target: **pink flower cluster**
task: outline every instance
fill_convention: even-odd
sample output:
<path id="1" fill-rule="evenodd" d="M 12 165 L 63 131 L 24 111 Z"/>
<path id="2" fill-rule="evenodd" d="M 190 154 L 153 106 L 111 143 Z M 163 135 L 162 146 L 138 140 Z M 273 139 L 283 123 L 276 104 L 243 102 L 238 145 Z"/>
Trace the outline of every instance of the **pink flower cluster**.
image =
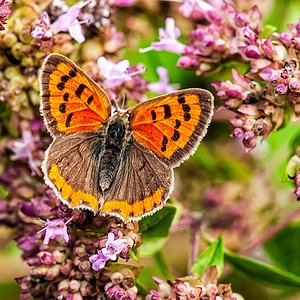
<path id="1" fill-rule="evenodd" d="M 153 42 L 150 47 L 139 50 L 143 52 L 153 50 L 164 50 L 180 54 L 177 66 L 194 71 L 198 75 L 220 68 L 225 63 L 233 60 L 238 61 L 250 66 L 249 72 L 244 75 L 232 69 L 233 80 L 222 81 L 213 83 L 218 97 L 224 101 L 224 107 L 236 113 L 230 121 L 234 128 L 232 135 L 242 139 L 246 151 L 252 150 L 256 146 L 258 138 L 264 139 L 272 132 L 280 128 L 288 115 L 291 106 L 293 121 L 300 118 L 300 71 L 299 67 L 300 49 L 300 19 L 297 25 L 289 25 L 290 33 L 273 33 L 267 38 L 262 38 L 261 14 L 256 5 L 249 10 L 242 12 L 238 11 L 235 6 L 226 0 L 216 1 L 212 0 L 202 1 L 185 0 L 178 10 L 185 16 L 193 18 L 200 21 L 190 35 L 189 44 L 185 45 L 178 41 L 180 30 L 176 27 L 174 19 L 166 18 L 166 29 L 159 28 L 159 42 Z"/>
<path id="2" fill-rule="evenodd" d="M 184 278 L 180 278 L 176 279 L 172 282 L 170 281 L 166 282 L 157 277 L 153 277 L 153 278 L 157 285 L 157 290 L 152 289 L 145 299 L 148 300 L 155 300 L 159 299 L 164 300 L 178 299 L 183 300 L 193 299 L 198 300 L 238 300 L 237 296 L 233 294 L 231 288 L 230 284 L 218 284 L 217 270 L 216 266 L 211 266 L 205 270 L 202 278 L 201 279 L 195 276 L 188 276 Z"/>
<path id="3" fill-rule="evenodd" d="M 4 30 L 5 29 L 3 25 L 7 23 L 6 22 L 8 16 L 11 12 L 11 9 L 10 9 L 6 0 L 0 0 L 0 30 Z"/>
<path id="4" fill-rule="evenodd" d="M 240 12 L 231 4 L 225 0 L 219 1 L 217 5 L 213 0 L 205 1 L 185 1 L 180 10 L 188 16 L 188 6 L 197 6 L 197 15 L 193 16 L 204 19 L 208 24 L 198 24 L 196 29 L 191 32 L 189 45 L 185 48 L 183 56 L 178 60 L 178 67 L 195 70 L 196 74 L 200 75 L 206 72 L 220 68 L 220 64 L 232 60 L 238 60 L 250 66 L 248 73 L 244 75 L 232 69 L 232 80 L 223 81 L 212 83 L 220 99 L 224 101 L 224 107 L 236 113 L 235 117 L 230 120 L 234 128 L 232 135 L 241 139 L 247 152 L 256 146 L 258 138 L 266 138 L 269 134 L 282 126 L 292 107 L 292 120 L 300 119 L 300 71 L 299 67 L 300 49 L 300 21 L 295 25 L 289 25 L 290 33 L 273 33 L 267 38 L 262 37 L 261 15 L 256 5 L 246 12 Z"/>

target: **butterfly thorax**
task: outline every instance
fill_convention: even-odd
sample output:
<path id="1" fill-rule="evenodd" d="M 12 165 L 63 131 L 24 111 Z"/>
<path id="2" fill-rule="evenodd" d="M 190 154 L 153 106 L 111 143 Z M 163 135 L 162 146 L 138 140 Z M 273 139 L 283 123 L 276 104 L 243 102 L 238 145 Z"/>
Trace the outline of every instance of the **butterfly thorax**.
<path id="1" fill-rule="evenodd" d="M 102 191 L 103 191 L 109 188 L 115 176 L 119 166 L 123 152 L 129 139 L 128 136 L 128 117 L 125 115 L 120 115 L 118 114 L 111 117 L 109 121 L 104 130 L 104 138 L 102 150 L 100 156 L 100 174 L 99 183 Z"/>

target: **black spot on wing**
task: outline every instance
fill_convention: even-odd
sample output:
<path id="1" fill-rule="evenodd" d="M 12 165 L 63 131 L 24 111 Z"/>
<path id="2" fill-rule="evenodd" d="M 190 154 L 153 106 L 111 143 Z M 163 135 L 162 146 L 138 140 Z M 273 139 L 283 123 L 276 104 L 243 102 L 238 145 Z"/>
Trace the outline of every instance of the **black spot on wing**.
<path id="1" fill-rule="evenodd" d="M 178 141 L 180 137 L 180 135 L 179 131 L 175 129 L 172 137 L 170 138 L 174 141 Z"/>
<path id="2" fill-rule="evenodd" d="M 177 119 L 176 119 L 174 128 L 177 129 L 181 126 L 181 121 Z"/>
<path id="3" fill-rule="evenodd" d="M 61 103 L 59 107 L 59 111 L 62 113 L 65 113 L 66 111 L 66 104 L 65 103 Z"/>
<path id="4" fill-rule="evenodd" d="M 77 70 L 75 69 L 73 69 L 69 71 L 69 76 L 73 78 L 76 77 L 77 73 Z"/>
<path id="5" fill-rule="evenodd" d="M 70 127 L 70 123 L 73 115 L 73 113 L 72 113 L 68 114 L 68 115 L 66 119 L 65 125 L 66 127 Z"/>
<path id="6" fill-rule="evenodd" d="M 70 101 L 69 100 L 69 93 L 65 93 L 63 96 L 63 100 L 66 102 Z"/>
<path id="7" fill-rule="evenodd" d="M 189 121 L 191 118 L 191 114 L 189 113 L 191 109 L 191 108 L 188 104 L 184 103 L 183 105 L 182 103 L 182 108 L 184 112 L 184 116 L 182 117 L 184 117 L 184 121 Z"/>
<path id="8" fill-rule="evenodd" d="M 94 99 L 94 96 L 92 95 L 90 95 L 87 100 L 88 105 L 90 105 Z"/>
<path id="9" fill-rule="evenodd" d="M 192 118 L 191 117 L 190 113 L 184 113 L 184 117 L 183 115 L 184 119 L 184 121 L 188 121 Z"/>
<path id="10" fill-rule="evenodd" d="M 168 138 L 164 135 L 163 138 L 161 150 L 162 152 L 166 151 L 166 146 L 168 142 Z"/>
<path id="11" fill-rule="evenodd" d="M 178 97 L 178 103 L 181 104 L 185 103 L 186 101 L 184 96 L 182 95 Z"/>
<path id="12" fill-rule="evenodd" d="M 187 104 L 182 104 L 182 108 L 184 112 L 189 112 L 191 109 L 191 107 Z"/>
<path id="13" fill-rule="evenodd" d="M 57 85 L 58 90 L 62 91 L 64 88 L 64 83 L 63 82 L 59 82 Z"/>
<path id="14" fill-rule="evenodd" d="M 151 114 L 152 120 L 155 121 L 157 116 L 155 111 L 153 110 L 152 109 Z"/>
<path id="15" fill-rule="evenodd" d="M 75 91 L 75 95 L 79 98 L 80 98 L 83 92 L 86 87 L 86 85 L 84 84 L 80 84 Z"/>
<path id="16" fill-rule="evenodd" d="M 172 115 L 170 106 L 168 104 L 164 104 L 166 105 L 163 105 L 164 111 L 164 119 L 167 119 L 171 117 Z"/>
<path id="17" fill-rule="evenodd" d="M 60 79 L 61 79 L 61 82 L 65 83 L 70 79 L 72 78 L 67 75 L 63 75 Z"/>

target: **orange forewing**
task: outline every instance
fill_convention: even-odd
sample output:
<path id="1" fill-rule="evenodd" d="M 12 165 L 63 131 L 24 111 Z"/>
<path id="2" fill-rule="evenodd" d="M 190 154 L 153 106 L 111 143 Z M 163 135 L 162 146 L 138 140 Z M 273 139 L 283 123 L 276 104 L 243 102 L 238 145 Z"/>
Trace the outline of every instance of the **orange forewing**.
<path id="1" fill-rule="evenodd" d="M 154 152 L 159 157 L 161 157 L 170 162 L 170 165 L 177 165 L 187 158 L 198 145 L 205 133 L 211 118 L 213 109 L 213 96 L 207 91 L 200 89 L 187 89 L 158 97 L 140 104 L 133 109 L 131 113 L 130 123 L 133 131 L 133 138 Z"/>
<path id="2" fill-rule="evenodd" d="M 99 130 L 109 117 L 111 109 L 111 104 L 104 91 L 77 66 L 71 61 L 62 55 L 56 54 L 50 54 L 45 60 L 42 69 L 41 80 L 42 112 L 45 118 L 49 131 L 54 135 L 61 133 L 72 133 Z"/>

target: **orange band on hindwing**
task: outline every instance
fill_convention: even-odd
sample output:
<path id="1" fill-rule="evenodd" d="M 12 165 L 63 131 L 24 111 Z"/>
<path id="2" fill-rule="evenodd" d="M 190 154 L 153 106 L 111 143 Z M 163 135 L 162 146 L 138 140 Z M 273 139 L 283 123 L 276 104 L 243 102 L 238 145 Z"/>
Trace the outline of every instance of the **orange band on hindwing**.
<path id="1" fill-rule="evenodd" d="M 138 200 L 131 204 L 125 200 L 113 200 L 105 202 L 100 210 L 105 213 L 117 213 L 123 216 L 125 220 L 129 219 L 131 217 L 139 217 L 144 214 L 151 211 L 156 207 L 161 204 L 163 191 L 161 187 L 155 191 L 154 194 L 142 200 Z"/>
<path id="2" fill-rule="evenodd" d="M 52 164 L 48 175 L 50 180 L 52 181 L 60 192 L 63 198 L 69 202 L 72 207 L 85 204 L 91 207 L 96 212 L 98 209 L 98 201 L 96 197 L 91 194 L 87 193 L 84 192 L 80 190 L 76 191 L 72 188 L 60 174 L 58 166 L 56 164 Z"/>

